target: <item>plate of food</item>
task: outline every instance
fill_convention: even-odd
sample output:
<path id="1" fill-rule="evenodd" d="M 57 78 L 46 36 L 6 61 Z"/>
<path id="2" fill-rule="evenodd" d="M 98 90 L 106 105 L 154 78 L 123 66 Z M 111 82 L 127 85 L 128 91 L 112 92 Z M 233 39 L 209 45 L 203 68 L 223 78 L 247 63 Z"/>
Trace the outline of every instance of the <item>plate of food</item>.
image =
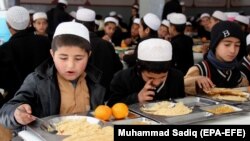
<path id="1" fill-rule="evenodd" d="M 215 105 L 203 107 L 200 108 L 203 110 L 209 112 L 213 114 L 218 115 L 230 113 L 242 111 L 243 110 L 237 107 L 226 104 L 218 104 L 220 105 Z"/>
<path id="2" fill-rule="evenodd" d="M 203 91 L 207 94 L 206 95 L 214 99 L 221 100 L 231 101 L 238 102 L 244 102 L 249 101 L 249 97 L 250 97 L 249 93 L 243 92 L 243 91 L 239 89 L 225 88 L 212 88 L 212 89 L 208 91 Z"/>
<path id="3" fill-rule="evenodd" d="M 192 112 L 192 109 L 186 106 L 181 102 L 174 103 L 172 102 L 166 101 L 162 101 L 160 102 L 159 102 L 143 104 L 141 108 L 139 109 L 143 112 L 148 114 L 164 116 L 176 116 L 188 114 Z"/>

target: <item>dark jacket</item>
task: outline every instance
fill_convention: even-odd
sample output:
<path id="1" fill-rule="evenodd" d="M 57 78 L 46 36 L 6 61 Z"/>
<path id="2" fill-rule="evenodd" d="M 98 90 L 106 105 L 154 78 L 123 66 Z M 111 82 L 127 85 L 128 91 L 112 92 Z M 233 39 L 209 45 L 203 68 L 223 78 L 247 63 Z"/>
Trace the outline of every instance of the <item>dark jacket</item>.
<path id="1" fill-rule="evenodd" d="M 120 71 L 116 74 L 111 83 L 110 90 L 111 88 L 111 97 L 108 102 L 108 105 L 111 106 L 118 102 L 123 102 L 127 104 L 133 104 L 139 102 L 138 99 L 138 94 L 144 86 L 145 82 L 142 78 L 140 74 L 138 74 L 136 69 L 134 68 L 136 67 L 132 67 L 125 70 Z M 184 89 L 184 78 L 183 74 L 179 71 L 174 69 L 170 69 L 168 73 L 167 79 L 162 89 L 154 96 L 154 100 L 167 100 L 171 98 L 180 98 L 185 96 Z"/>
<path id="2" fill-rule="evenodd" d="M 20 89 L 17 92 L 14 98 L 12 99 L 3 106 L 0 112 L 0 120 L 1 124 L 5 125 L 6 127 L 13 128 L 21 126 L 15 121 L 14 116 L 14 112 L 16 108 L 20 105 L 25 103 L 30 105 L 32 108 L 32 114 L 38 117 L 44 117 L 59 114 L 60 110 L 60 93 L 57 79 L 56 70 L 53 63 L 45 62 L 39 66 L 34 72 L 28 75 Z M 90 94 L 90 105 L 92 110 L 96 108 L 99 105 L 104 103 L 104 98 L 105 88 L 100 85 L 99 83 L 101 76 L 99 71 L 92 66 L 88 65 L 86 72 L 87 74 L 86 79 Z M 52 60 L 49 61 L 52 62 Z"/>
<path id="3" fill-rule="evenodd" d="M 245 74 L 247 78 L 250 83 L 250 61 L 246 58 L 248 57 L 242 57 L 244 58 L 240 61 L 239 65 L 239 69 L 240 69 L 243 74 L 244 72 L 244 76 Z"/>
<path id="4" fill-rule="evenodd" d="M 102 85 L 106 88 L 106 96 L 105 100 L 107 100 L 109 96 L 109 89 L 110 83 L 113 77 L 113 76 L 117 71 L 122 69 L 123 67 L 119 57 L 118 56 L 115 52 L 114 48 L 111 43 L 102 39 L 92 32 L 90 32 L 90 40 L 92 48 L 92 51 L 89 62 L 90 63 L 92 64 L 102 71 L 102 77 L 100 83 Z"/>
<path id="5" fill-rule="evenodd" d="M 180 4 L 179 0 L 171 0 L 167 2 L 166 2 L 164 6 L 162 15 L 162 19 L 166 19 L 167 18 L 166 16 L 171 13 L 174 12 L 178 13 L 182 13 L 182 6 Z"/>
<path id="6" fill-rule="evenodd" d="M 194 61 L 192 48 L 193 46 L 193 42 L 192 38 L 183 34 L 180 34 L 172 38 L 171 42 L 173 49 L 173 55 L 172 64 L 175 66 L 173 67 L 183 72 L 183 74 L 186 74 L 189 68 L 193 66 L 194 65 Z"/>
<path id="7" fill-rule="evenodd" d="M 38 35 L 34 35 L 34 33 L 26 30 L 22 31 L 20 31 L 13 35 L 8 42 L 7 42 L 0 47 L 0 65 L 1 63 L 0 72 L 0 88 L 4 88 L 8 93 L 8 94 L 5 99 L 6 102 L 12 98 L 21 85 L 26 76 L 30 73 L 34 71 L 34 69 L 50 56 L 49 50 L 51 45 L 50 40 L 46 37 Z M 1 103 L 0 108 L 1 106 L 3 103 Z"/>
<path id="8" fill-rule="evenodd" d="M 57 26 L 61 23 L 63 22 L 72 21 L 73 19 L 65 10 L 64 5 L 59 3 L 56 7 L 51 9 L 46 13 L 48 18 L 48 34 L 53 35 Z"/>

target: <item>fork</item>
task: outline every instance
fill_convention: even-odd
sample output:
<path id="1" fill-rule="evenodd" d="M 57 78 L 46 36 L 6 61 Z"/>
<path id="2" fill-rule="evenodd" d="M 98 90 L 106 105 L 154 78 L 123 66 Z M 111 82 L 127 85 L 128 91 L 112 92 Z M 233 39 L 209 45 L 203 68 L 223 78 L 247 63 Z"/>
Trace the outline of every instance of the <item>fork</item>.
<path id="1" fill-rule="evenodd" d="M 25 110 L 17 108 L 17 110 L 18 110 L 23 113 L 30 115 L 36 118 L 36 120 L 39 120 L 42 124 L 40 125 L 44 128 L 46 128 L 44 129 L 50 133 L 55 134 L 58 132 L 55 126 L 49 122 L 42 119 L 38 117 L 26 112 Z"/>

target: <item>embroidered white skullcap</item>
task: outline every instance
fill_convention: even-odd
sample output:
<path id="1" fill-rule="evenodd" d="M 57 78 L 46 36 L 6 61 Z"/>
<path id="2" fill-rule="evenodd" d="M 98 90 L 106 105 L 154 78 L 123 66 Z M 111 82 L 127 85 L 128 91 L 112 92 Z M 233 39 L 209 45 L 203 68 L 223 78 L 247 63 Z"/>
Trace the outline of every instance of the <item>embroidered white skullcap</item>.
<path id="1" fill-rule="evenodd" d="M 136 4 L 135 4 L 131 7 L 138 10 L 139 8 L 140 7 Z"/>
<path id="2" fill-rule="evenodd" d="M 203 13 L 202 15 L 201 13 L 200 19 L 204 18 L 205 17 L 209 17 L 211 16 L 207 13 Z"/>
<path id="3" fill-rule="evenodd" d="M 214 11 L 212 15 L 212 17 L 213 17 L 222 21 L 227 21 L 227 17 L 225 13 L 222 12 L 217 10 L 218 11 Z"/>
<path id="4" fill-rule="evenodd" d="M 28 10 L 29 14 L 34 14 L 35 12 L 35 10 L 31 9 Z"/>
<path id="5" fill-rule="evenodd" d="M 133 21 L 133 23 L 138 24 L 140 24 L 140 18 L 135 18 Z"/>
<path id="6" fill-rule="evenodd" d="M 153 38 L 142 41 L 138 46 L 138 58 L 139 60 L 148 61 L 153 61 L 151 62 L 160 61 L 168 61 L 172 60 L 172 46 L 170 42 L 169 41 L 157 38 Z"/>
<path id="7" fill-rule="evenodd" d="M 163 19 L 161 24 L 166 26 L 169 27 L 170 27 L 170 22 L 168 20 L 164 19 L 164 21 Z"/>
<path id="8" fill-rule="evenodd" d="M 78 9 L 76 13 L 76 18 L 77 20 L 87 22 L 91 22 L 95 21 L 96 14 L 95 11 L 91 10 L 92 9 L 83 8 L 82 9 Z"/>
<path id="9" fill-rule="evenodd" d="M 192 23 L 188 21 L 187 23 L 186 21 L 186 26 L 192 26 Z"/>
<path id="10" fill-rule="evenodd" d="M 186 22 L 187 20 L 185 15 L 181 13 L 174 13 L 169 17 L 170 19 L 169 20 L 171 24 L 177 25 L 186 24 Z"/>
<path id="11" fill-rule="evenodd" d="M 116 16 L 117 15 L 116 11 L 111 11 L 109 14 L 109 16 Z"/>
<path id="12" fill-rule="evenodd" d="M 58 0 L 58 3 L 62 3 L 63 4 L 68 5 L 68 1 L 66 0 Z"/>
<path id="13" fill-rule="evenodd" d="M 75 11 L 71 11 L 69 14 L 74 18 L 76 18 L 76 12 Z"/>
<path id="14" fill-rule="evenodd" d="M 250 45 L 250 34 L 248 34 L 246 38 L 246 42 L 247 46 Z"/>
<path id="15" fill-rule="evenodd" d="M 177 12 L 171 12 L 173 13 L 169 13 L 166 18 L 167 18 L 168 22 L 170 18 L 170 17 Z"/>
<path id="16" fill-rule="evenodd" d="M 6 14 L 6 20 L 11 27 L 17 30 L 23 30 L 27 28 L 29 24 L 30 20 L 29 14 L 28 10 L 23 7 L 19 6 L 14 6 L 10 8 L 9 8 Z"/>
<path id="17" fill-rule="evenodd" d="M 33 21 L 37 20 L 38 19 L 46 19 L 47 21 L 47 16 L 45 12 L 36 12 L 33 16 Z"/>
<path id="18" fill-rule="evenodd" d="M 235 17 L 235 20 L 246 25 L 250 24 L 249 23 L 249 18 L 245 16 L 241 15 L 239 15 Z"/>
<path id="19" fill-rule="evenodd" d="M 147 13 L 143 18 L 144 21 L 146 25 L 155 31 L 157 31 L 160 26 L 161 22 L 160 20 L 155 14 L 151 13 Z"/>
<path id="20" fill-rule="evenodd" d="M 113 17 L 106 17 L 104 21 L 104 23 L 111 22 L 115 23 L 117 27 L 118 25 L 119 24 L 117 19 Z"/>
<path id="21" fill-rule="evenodd" d="M 90 41 L 89 38 L 89 32 L 87 28 L 82 24 L 76 22 L 72 22 L 72 21 L 70 22 L 63 22 L 58 25 L 55 31 L 53 38 L 54 38 L 59 35 L 68 34 L 75 35 L 81 37 L 85 39 L 89 42 Z"/>

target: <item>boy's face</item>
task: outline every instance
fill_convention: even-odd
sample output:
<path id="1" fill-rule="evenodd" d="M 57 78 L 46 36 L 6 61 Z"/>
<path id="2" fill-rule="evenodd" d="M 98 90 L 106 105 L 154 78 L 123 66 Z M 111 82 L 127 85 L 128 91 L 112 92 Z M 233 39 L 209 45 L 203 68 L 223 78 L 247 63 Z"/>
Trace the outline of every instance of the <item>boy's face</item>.
<path id="1" fill-rule="evenodd" d="M 165 39 L 166 36 L 169 35 L 168 27 L 167 27 L 163 25 L 161 25 L 157 32 L 158 32 L 158 37 L 161 38 Z"/>
<path id="2" fill-rule="evenodd" d="M 48 26 L 47 20 L 45 19 L 38 19 L 32 23 L 34 24 L 33 25 L 37 32 L 40 33 L 45 34 Z"/>
<path id="3" fill-rule="evenodd" d="M 226 38 L 225 38 L 219 42 L 218 46 L 216 48 L 215 55 L 217 59 L 223 62 L 229 62 L 233 61 L 236 57 L 239 51 L 240 47 L 240 40 L 234 37 L 228 37 Z"/>
<path id="4" fill-rule="evenodd" d="M 89 56 L 89 54 L 84 50 L 77 46 L 62 46 L 64 47 L 60 47 L 53 53 L 52 49 L 51 51 L 50 51 L 53 58 L 53 60 L 55 64 L 55 66 L 58 72 L 65 80 L 70 80 L 68 81 L 75 80 L 85 71 L 87 64 Z"/>
<path id="5" fill-rule="evenodd" d="M 144 72 L 141 72 L 142 77 L 145 82 L 150 81 L 148 80 L 152 80 L 151 86 L 152 85 L 153 87 L 157 87 L 161 85 L 159 84 L 162 84 L 167 78 L 167 76 L 168 72 L 164 73 L 154 73 L 146 71 L 142 71 Z"/>
<path id="6" fill-rule="evenodd" d="M 104 30 L 106 35 L 108 35 L 111 39 L 116 29 L 116 24 L 114 23 L 109 22 L 111 23 L 106 23 L 108 24 L 104 26 Z"/>

